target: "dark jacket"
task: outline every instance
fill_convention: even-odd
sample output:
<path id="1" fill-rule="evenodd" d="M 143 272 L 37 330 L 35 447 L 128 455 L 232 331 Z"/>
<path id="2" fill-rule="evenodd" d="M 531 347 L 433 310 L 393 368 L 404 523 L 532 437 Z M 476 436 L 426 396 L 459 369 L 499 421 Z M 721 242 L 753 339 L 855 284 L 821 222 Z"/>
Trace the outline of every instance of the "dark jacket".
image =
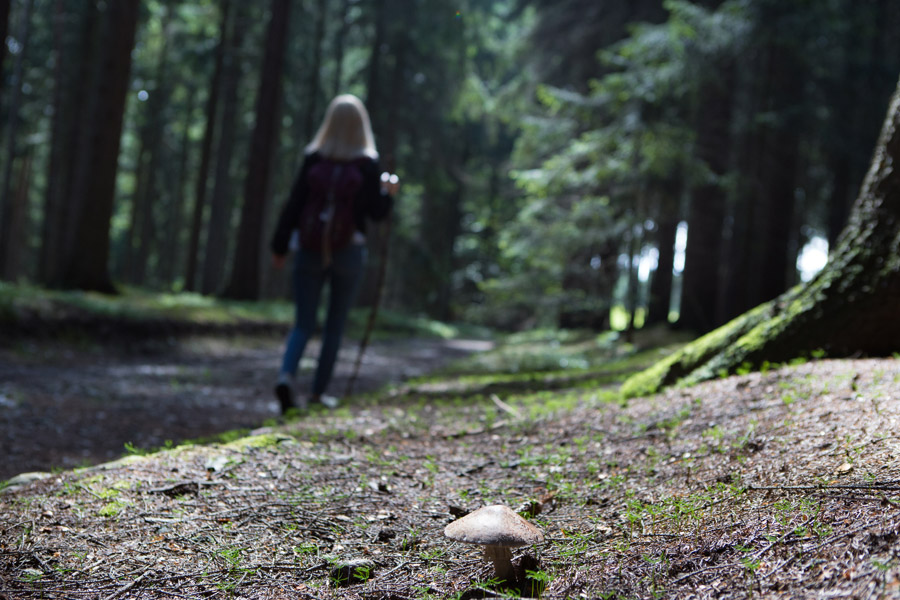
<path id="1" fill-rule="evenodd" d="M 363 175 L 363 183 L 354 205 L 354 213 L 357 229 L 363 234 L 366 230 L 366 219 L 380 220 L 386 218 L 391 209 L 393 201 L 392 196 L 382 193 L 380 179 L 381 170 L 377 161 L 373 159 L 364 159 L 356 161 Z M 298 227 L 302 210 L 306 199 L 308 187 L 306 183 L 308 170 L 323 158 L 317 153 L 307 155 L 293 185 L 287 202 L 280 214 L 270 245 L 272 252 L 279 256 L 287 254 L 292 231 Z"/>

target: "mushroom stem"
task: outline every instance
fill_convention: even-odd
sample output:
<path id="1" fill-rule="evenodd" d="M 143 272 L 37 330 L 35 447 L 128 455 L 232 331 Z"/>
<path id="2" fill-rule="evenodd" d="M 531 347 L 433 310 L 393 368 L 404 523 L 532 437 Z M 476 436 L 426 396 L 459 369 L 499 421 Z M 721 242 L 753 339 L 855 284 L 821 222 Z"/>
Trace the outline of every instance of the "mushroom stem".
<path id="1" fill-rule="evenodd" d="M 512 564 L 512 553 L 509 547 L 497 545 L 485 545 L 485 557 L 493 563 L 494 567 L 495 577 L 500 581 L 510 581 L 514 580 L 514 572 Z"/>

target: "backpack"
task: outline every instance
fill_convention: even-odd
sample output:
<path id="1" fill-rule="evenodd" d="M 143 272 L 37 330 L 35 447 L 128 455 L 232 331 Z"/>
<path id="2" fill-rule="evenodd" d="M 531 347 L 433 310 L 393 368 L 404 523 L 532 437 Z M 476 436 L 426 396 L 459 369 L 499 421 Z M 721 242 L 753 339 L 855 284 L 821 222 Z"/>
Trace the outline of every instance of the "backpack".
<path id="1" fill-rule="evenodd" d="M 309 168 L 307 175 L 307 196 L 300 215 L 299 231 L 300 245 L 305 250 L 322 254 L 324 266 L 330 264 L 333 253 L 349 245 L 356 230 L 356 223 L 354 205 L 363 183 L 363 177 L 358 162 L 340 162 L 322 159 Z"/>

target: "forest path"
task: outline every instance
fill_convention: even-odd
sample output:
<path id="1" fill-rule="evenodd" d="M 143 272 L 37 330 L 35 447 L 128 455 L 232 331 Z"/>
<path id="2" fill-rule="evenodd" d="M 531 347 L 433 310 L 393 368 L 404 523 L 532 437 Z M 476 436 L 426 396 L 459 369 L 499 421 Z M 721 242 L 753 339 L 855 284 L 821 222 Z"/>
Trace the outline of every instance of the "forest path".
<path id="1" fill-rule="evenodd" d="M 159 348 L 126 349 L 122 345 L 84 348 L 24 343 L 0 352 L 0 481 L 20 473 L 95 464 L 121 457 L 127 443 L 143 450 L 217 434 L 234 429 L 257 427 L 280 414 L 272 389 L 280 360 L 282 340 L 273 338 L 232 339 L 204 338 Z M 386 384 L 395 383 L 431 372 L 458 358 L 487 347 L 485 342 L 431 339 L 408 339 L 373 343 L 367 348 L 354 391 L 373 391 Z M 356 358 L 358 343 L 350 339 L 342 347 L 330 393 L 343 395 Z M 299 383 L 302 393 L 310 378 L 318 351 L 318 340 L 313 340 L 306 351 Z"/>

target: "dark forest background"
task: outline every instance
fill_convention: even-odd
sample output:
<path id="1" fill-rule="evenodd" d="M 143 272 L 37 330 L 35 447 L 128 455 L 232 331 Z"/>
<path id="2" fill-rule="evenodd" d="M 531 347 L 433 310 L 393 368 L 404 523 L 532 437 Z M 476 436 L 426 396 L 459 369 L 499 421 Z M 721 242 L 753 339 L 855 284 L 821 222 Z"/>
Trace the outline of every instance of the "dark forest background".
<path id="1" fill-rule="evenodd" d="M 709 330 L 799 283 L 834 244 L 863 180 L 900 66 L 900 4 L 892 0 L 461 0 L 452 4 L 441 0 L 8 0 L 0 1 L 0 33 L 4 38 L 0 100 L 0 277 L 50 287 L 112 292 L 125 286 L 248 299 L 286 297 L 286 276 L 269 268 L 268 236 L 308 142 L 333 95 L 351 91 L 368 105 L 383 159 L 404 181 L 390 231 L 373 227 L 371 272 L 360 301 L 371 304 L 384 247 L 389 248 L 385 304 L 407 312 L 510 329 L 540 326 L 623 329 L 672 322 L 697 333 Z"/>

